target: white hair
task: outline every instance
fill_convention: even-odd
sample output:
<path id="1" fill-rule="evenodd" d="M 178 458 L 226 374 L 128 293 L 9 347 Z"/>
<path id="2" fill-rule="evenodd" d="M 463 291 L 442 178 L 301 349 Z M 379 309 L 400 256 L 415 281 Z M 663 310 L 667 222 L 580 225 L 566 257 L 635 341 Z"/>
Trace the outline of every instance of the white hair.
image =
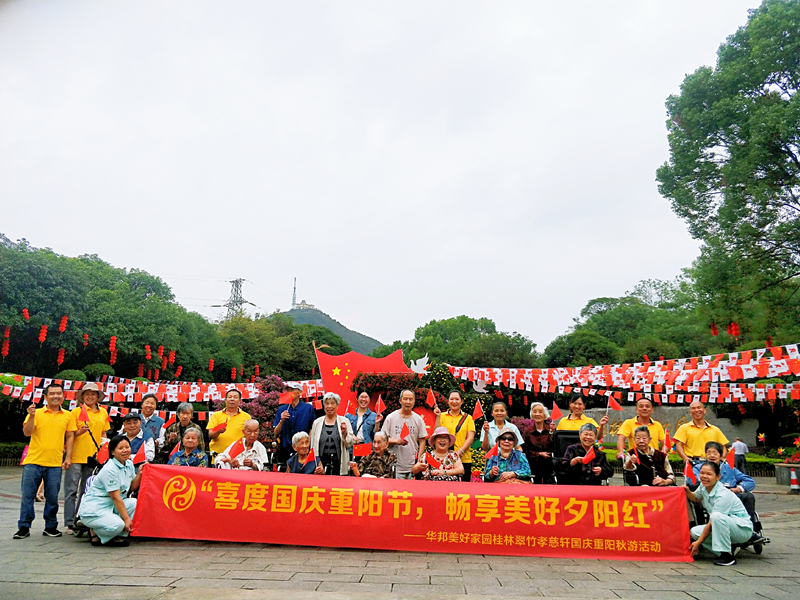
<path id="1" fill-rule="evenodd" d="M 384 439 L 384 441 L 388 442 L 389 437 L 386 433 L 382 431 L 377 431 L 379 432 L 375 432 L 373 436 L 373 440 L 380 436 Z"/>
<path id="2" fill-rule="evenodd" d="M 337 406 L 340 404 L 341 399 L 339 395 L 331 392 L 328 392 L 324 394 L 322 402 L 323 402 L 323 406 L 328 400 L 334 400 Z"/>
<path id="3" fill-rule="evenodd" d="M 301 431 L 294 434 L 291 441 L 293 446 L 296 446 L 301 440 L 310 438 L 308 433 L 304 431 Z"/>
<path id="4" fill-rule="evenodd" d="M 532 419 L 533 417 L 533 409 L 536 407 L 541 407 L 544 411 L 545 419 L 546 419 L 550 418 L 550 414 L 548 409 L 540 402 L 535 402 L 531 404 L 530 411 L 530 415 Z"/>

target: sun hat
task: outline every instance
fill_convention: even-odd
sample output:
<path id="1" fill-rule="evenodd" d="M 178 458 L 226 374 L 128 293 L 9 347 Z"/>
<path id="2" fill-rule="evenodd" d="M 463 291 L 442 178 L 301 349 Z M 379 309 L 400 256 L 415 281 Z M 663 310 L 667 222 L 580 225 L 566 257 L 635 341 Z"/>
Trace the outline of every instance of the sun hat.
<path id="1" fill-rule="evenodd" d="M 102 401 L 105 396 L 104 392 L 98 387 L 96 383 L 92 382 L 87 382 L 81 389 L 76 392 L 76 400 L 79 404 L 83 402 L 83 392 L 88 391 L 94 391 L 98 393 L 98 402 Z"/>
<path id="2" fill-rule="evenodd" d="M 433 439 L 439 436 L 448 436 L 451 446 L 455 444 L 456 437 L 450 433 L 446 427 L 440 426 L 434 430 L 432 434 L 429 436 L 429 440 L 432 442 Z"/>

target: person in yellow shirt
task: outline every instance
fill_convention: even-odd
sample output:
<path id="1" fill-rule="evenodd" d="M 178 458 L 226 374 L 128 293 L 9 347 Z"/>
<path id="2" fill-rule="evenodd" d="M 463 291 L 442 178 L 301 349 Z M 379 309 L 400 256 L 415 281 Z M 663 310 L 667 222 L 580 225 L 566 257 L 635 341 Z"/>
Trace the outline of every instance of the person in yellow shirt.
<path id="1" fill-rule="evenodd" d="M 72 422 L 76 429 L 72 455 L 72 464 L 64 474 L 64 523 L 68 536 L 75 533 L 73 525 L 85 488 L 86 480 L 92 473 L 96 462 L 88 459 L 95 456 L 106 433 L 110 428 L 110 418 L 105 408 L 98 405 L 105 395 L 94 382 L 88 382 L 76 394 L 77 407 L 71 412 Z"/>
<path id="2" fill-rule="evenodd" d="M 60 384 L 52 383 L 44 388 L 46 406 L 37 410 L 33 402 L 27 409 L 28 414 L 23 425 L 23 434 L 31 438 L 27 455 L 23 463 L 23 471 L 21 485 L 21 501 L 18 531 L 14 534 L 13 539 L 23 539 L 29 537 L 31 525 L 35 517 L 34 500 L 39 485 L 44 480 L 45 504 L 44 511 L 45 527 L 43 535 L 51 537 L 59 537 L 63 534 L 57 529 L 58 498 L 61 482 L 61 471 L 70 469 L 74 438 L 75 427 L 69 413 L 61 408 L 64 398 L 63 388 Z"/>
<path id="3" fill-rule="evenodd" d="M 241 393 L 236 389 L 230 389 L 226 392 L 225 401 L 225 408 L 212 414 L 207 425 L 210 440 L 209 449 L 216 454 L 222 453 L 233 443 L 243 437 L 244 423 L 252 418 L 249 414 L 240 409 L 241 399 Z"/>
<path id="4" fill-rule="evenodd" d="M 471 481 L 472 463 L 472 454 L 471 447 L 476 435 L 475 425 L 472 417 L 461 410 L 462 402 L 461 393 L 453 388 L 448 395 L 448 412 L 442 413 L 437 404 L 433 409 L 436 416 L 435 428 L 442 426 L 446 428 L 450 434 L 455 436 L 454 450 L 460 459 L 464 468 L 464 472 L 461 476 L 462 481 L 467 482 Z"/>
<path id="5" fill-rule="evenodd" d="M 570 415 L 560 418 L 556 430 L 579 431 L 584 424 L 589 423 L 593 425 L 599 430 L 596 439 L 602 439 L 605 425 L 609 419 L 607 414 L 602 417 L 599 424 L 593 419 L 584 415 L 585 405 L 583 397 L 580 393 L 573 393 L 569 402 Z"/>
<path id="6" fill-rule="evenodd" d="M 661 424 L 651 418 L 653 411 L 653 405 L 651 400 L 643 397 L 638 400 L 636 404 L 637 417 L 625 420 L 620 427 L 617 433 L 617 459 L 628 459 L 625 446 L 627 441 L 627 449 L 631 449 L 635 447 L 634 433 L 637 427 L 646 426 L 650 433 L 650 445 L 656 450 L 661 450 L 665 440 L 665 433 Z"/>
<path id="7" fill-rule="evenodd" d="M 690 413 L 692 417 L 692 422 L 681 425 L 677 430 L 674 437 L 677 453 L 687 462 L 694 463 L 705 461 L 705 444 L 710 441 L 715 441 L 723 446 L 722 456 L 726 456 L 725 447 L 729 442 L 725 436 L 719 428 L 708 423 L 705 419 L 706 407 L 701 401 L 693 401 L 690 406 Z"/>

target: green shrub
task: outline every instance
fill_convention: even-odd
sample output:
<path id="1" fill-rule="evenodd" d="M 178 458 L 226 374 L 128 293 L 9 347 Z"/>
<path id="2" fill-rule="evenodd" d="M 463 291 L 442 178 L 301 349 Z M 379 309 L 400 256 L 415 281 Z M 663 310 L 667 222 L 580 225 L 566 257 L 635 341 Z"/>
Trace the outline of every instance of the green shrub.
<path id="1" fill-rule="evenodd" d="M 75 369 L 68 369 L 60 372 L 55 375 L 55 379 L 59 379 L 77 381 L 86 381 L 86 375 L 83 371 Z"/>
<path id="2" fill-rule="evenodd" d="M 115 373 L 114 369 L 110 365 L 102 363 L 93 363 L 85 366 L 83 370 L 87 377 L 97 378 L 104 375 L 113 376 Z"/>
<path id="3" fill-rule="evenodd" d="M 27 445 L 23 442 L 0 442 L 0 458 L 21 458 L 24 448 Z"/>
<path id="4" fill-rule="evenodd" d="M 132 381 L 147 382 L 149 382 L 149 380 L 145 377 L 136 377 L 132 379 Z"/>

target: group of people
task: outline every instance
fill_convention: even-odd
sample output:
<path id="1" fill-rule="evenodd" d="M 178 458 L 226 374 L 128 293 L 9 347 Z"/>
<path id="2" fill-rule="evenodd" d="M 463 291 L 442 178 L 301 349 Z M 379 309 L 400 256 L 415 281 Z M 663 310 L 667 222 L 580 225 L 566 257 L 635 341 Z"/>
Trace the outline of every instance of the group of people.
<path id="1" fill-rule="evenodd" d="M 300 385 L 287 383 L 293 399 L 277 409 L 272 425 L 277 444 L 272 459 L 259 439 L 261 424 L 241 409 L 241 393 L 233 388 L 226 393 L 224 408 L 212 414 L 204 431 L 193 419 L 193 405 L 183 402 L 177 408 L 175 422 L 168 424 L 156 413 L 157 399 L 152 393 L 143 398 L 141 413 L 127 413 L 118 432 L 109 438 L 112 423 L 106 410 L 99 405 L 104 393 L 94 383 L 88 383 L 77 393 L 77 407 L 70 412 L 63 410 L 63 388 L 54 382 L 44 389 L 44 407 L 30 406 L 22 431 L 31 438 L 23 469 L 21 512 L 15 539 L 28 538 L 34 515 L 33 502 L 40 484 L 44 485 L 44 536 L 60 537 L 57 518 L 61 474 L 64 470 L 64 524 L 69 535 L 84 527 L 93 545 L 126 545 L 136 507 L 135 493 L 141 478 L 141 464 L 134 466 L 134 459 L 171 465 L 260 471 L 278 464 L 290 473 L 470 482 L 473 468 L 472 450 L 477 432 L 473 417 L 463 411 L 460 390 L 449 391 L 446 412 L 434 407 L 435 427 L 429 436 L 423 418 L 413 411 L 416 401 L 413 389 L 400 392 L 400 408 L 386 416 L 371 410 L 369 393 L 359 392 L 355 412 L 339 416 L 340 396 L 331 392 L 323 396 L 324 414 L 318 418 L 312 405 L 301 400 Z M 597 422 L 584 414 L 585 402 L 579 393 L 570 398 L 568 415 L 554 422 L 544 404 L 534 401 L 529 411 L 533 425 L 523 433 L 509 420 L 505 402 L 494 402 L 480 432 L 480 443 L 487 455 L 482 478 L 487 483 L 600 485 L 614 473 L 598 443 L 608 422 L 607 414 Z M 687 499 L 704 505 L 711 518 L 692 527 L 693 554 L 702 544 L 722 556 L 718 564 L 731 564 L 730 544 L 749 540 L 754 534 L 753 480 L 723 461 L 728 441 L 719 429 L 705 421 L 705 406 L 697 401 L 690 406 L 692 421 L 681 426 L 674 437 L 678 454 L 693 467 L 701 484 L 686 487 Z M 637 416 L 624 422 L 618 432 L 617 448 L 628 485 L 675 486 L 675 476 L 668 460 L 664 428 L 652 419 L 653 403 L 644 397 L 636 405 Z M 563 452 L 555 449 L 559 431 L 574 433 Z M 96 453 L 107 440 L 108 460 L 100 469 Z M 369 452 L 358 460 L 352 451 L 355 445 L 367 445 Z"/>

